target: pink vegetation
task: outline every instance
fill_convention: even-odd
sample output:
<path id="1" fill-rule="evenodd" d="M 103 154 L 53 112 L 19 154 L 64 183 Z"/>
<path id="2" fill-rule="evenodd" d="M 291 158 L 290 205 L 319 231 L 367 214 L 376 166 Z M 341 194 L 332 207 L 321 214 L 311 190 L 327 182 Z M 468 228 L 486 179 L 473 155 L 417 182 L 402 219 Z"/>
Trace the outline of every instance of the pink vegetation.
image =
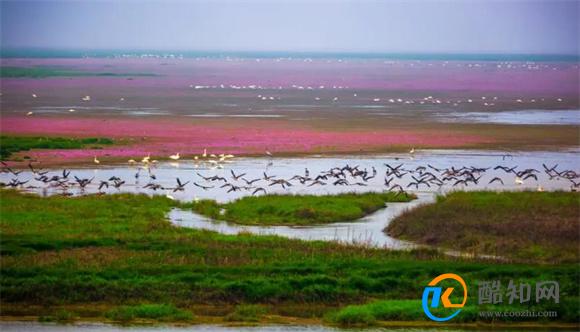
<path id="1" fill-rule="evenodd" d="M 304 128 L 293 128 L 287 123 L 273 121 L 258 123 L 245 122 L 241 125 L 234 126 L 216 122 L 205 124 L 196 123 L 188 120 L 178 121 L 174 118 L 157 120 L 127 119 L 74 118 L 70 119 L 30 117 L 8 117 L 0 119 L 3 134 L 91 137 L 106 137 L 120 139 L 128 144 L 115 145 L 98 150 L 40 150 L 29 154 L 44 160 L 63 159 L 84 159 L 96 156 L 103 157 L 136 158 L 149 154 L 156 156 L 165 156 L 179 151 L 182 155 L 198 154 L 206 147 L 211 153 L 262 154 L 267 150 L 277 153 L 313 153 L 352 152 L 387 149 L 394 146 L 455 148 L 490 141 L 482 137 L 435 132 L 394 130 L 369 132 L 335 131 Z"/>

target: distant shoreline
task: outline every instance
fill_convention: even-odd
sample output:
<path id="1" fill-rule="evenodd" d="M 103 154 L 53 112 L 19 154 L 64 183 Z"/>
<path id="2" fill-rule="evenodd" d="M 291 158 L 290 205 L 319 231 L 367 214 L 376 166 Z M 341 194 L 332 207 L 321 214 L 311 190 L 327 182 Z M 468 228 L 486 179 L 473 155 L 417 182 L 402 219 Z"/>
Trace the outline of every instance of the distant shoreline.
<path id="1" fill-rule="evenodd" d="M 230 57 L 241 58 L 287 58 L 310 59 L 357 59 L 429 61 L 523 61 L 546 62 L 580 62 L 580 55 L 576 54 L 512 54 L 490 53 L 409 53 L 402 52 L 390 53 L 368 52 L 307 52 L 285 51 L 221 51 L 165 50 L 150 50 L 112 49 L 108 50 L 70 49 L 23 48 L 0 49 L 0 58 L 78 58 L 89 57 L 96 58 L 119 57 L 138 57 L 142 56 L 159 57 L 208 58 L 226 58 Z"/>

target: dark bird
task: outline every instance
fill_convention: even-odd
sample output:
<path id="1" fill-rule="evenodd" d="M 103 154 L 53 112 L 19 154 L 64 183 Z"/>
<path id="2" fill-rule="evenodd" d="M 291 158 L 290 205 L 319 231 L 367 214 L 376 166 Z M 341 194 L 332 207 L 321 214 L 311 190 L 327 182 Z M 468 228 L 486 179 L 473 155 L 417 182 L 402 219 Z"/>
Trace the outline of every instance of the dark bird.
<path id="1" fill-rule="evenodd" d="M 234 192 L 237 191 L 241 190 L 241 188 L 237 186 L 231 185 L 231 188 L 226 192 L 228 193 L 234 191 Z"/>
<path id="2" fill-rule="evenodd" d="M 204 190 L 212 189 L 215 187 L 213 186 L 205 186 L 198 184 L 195 182 L 193 182 L 194 185 L 198 187 L 203 189 Z"/>
<path id="3" fill-rule="evenodd" d="M 536 175 L 531 173 L 529 174 L 522 178 L 524 179 L 521 180 L 525 180 L 529 178 L 533 178 L 537 181 L 538 179 Z"/>
<path id="4" fill-rule="evenodd" d="M 504 184 L 504 183 L 502 179 L 498 177 L 494 177 L 494 178 L 490 180 L 488 184 L 493 184 L 491 183 L 498 181 L 496 182 L 500 182 L 503 186 Z"/>
<path id="5" fill-rule="evenodd" d="M 311 187 L 315 185 L 325 185 L 327 184 L 323 182 L 318 180 L 313 181 L 310 185 L 309 183 L 308 187 Z"/>
<path id="6" fill-rule="evenodd" d="M 206 177 L 200 174 L 201 173 L 196 173 L 196 174 L 205 180 L 208 181 L 212 178 L 210 177 Z"/>
<path id="7" fill-rule="evenodd" d="M 278 185 L 276 184 L 281 185 L 281 187 L 285 189 L 287 185 L 289 187 L 293 185 L 289 182 L 283 179 L 279 179 L 277 180 L 273 180 L 269 185 L 269 186 Z"/>
<path id="8" fill-rule="evenodd" d="M 245 175 L 247 174 L 245 173 L 241 173 L 243 174 L 236 175 L 233 170 L 230 170 L 231 174 L 233 179 L 237 181 L 238 180 Z"/>
<path id="9" fill-rule="evenodd" d="M 126 181 L 116 180 L 115 180 L 113 184 L 113 185 L 116 189 L 120 189 L 120 188 L 125 182 Z"/>
<path id="10" fill-rule="evenodd" d="M 75 179 L 76 181 L 83 190 L 87 185 L 91 183 L 94 178 L 94 177 L 90 179 L 84 178 L 86 179 L 81 179 L 75 176 Z"/>
<path id="11" fill-rule="evenodd" d="M 184 182 L 186 183 L 182 183 L 180 179 L 178 178 L 176 178 L 177 185 L 173 190 L 173 192 L 182 191 L 184 191 L 184 187 L 191 181 Z"/>
<path id="12" fill-rule="evenodd" d="M 260 178 L 249 180 L 248 180 L 244 178 L 241 179 L 248 185 L 251 185 L 256 182 L 261 180 Z"/>
<path id="13" fill-rule="evenodd" d="M 252 193 L 252 195 L 254 195 L 260 192 L 264 192 L 262 193 L 267 194 L 266 190 L 265 189 L 260 187 L 260 188 L 255 189 Z"/>
<path id="14" fill-rule="evenodd" d="M 274 176 L 268 176 L 265 172 L 263 173 L 264 177 L 263 179 L 267 181 L 271 180 L 272 179 L 276 177 Z"/>
<path id="15" fill-rule="evenodd" d="M 109 183 L 106 181 L 101 181 L 99 186 L 98 189 L 99 191 L 104 187 L 108 188 L 109 187 Z"/>
<path id="16" fill-rule="evenodd" d="M 150 183 L 149 183 L 142 188 L 147 188 L 151 189 L 155 191 L 160 189 L 164 189 L 160 184 Z"/>
<path id="17" fill-rule="evenodd" d="M 442 170 L 435 167 L 429 164 L 427 164 L 427 166 L 437 172 L 441 172 Z"/>
<path id="18" fill-rule="evenodd" d="M 385 186 L 388 186 L 386 187 L 390 186 L 390 184 L 393 180 L 393 178 L 385 177 L 384 182 Z"/>

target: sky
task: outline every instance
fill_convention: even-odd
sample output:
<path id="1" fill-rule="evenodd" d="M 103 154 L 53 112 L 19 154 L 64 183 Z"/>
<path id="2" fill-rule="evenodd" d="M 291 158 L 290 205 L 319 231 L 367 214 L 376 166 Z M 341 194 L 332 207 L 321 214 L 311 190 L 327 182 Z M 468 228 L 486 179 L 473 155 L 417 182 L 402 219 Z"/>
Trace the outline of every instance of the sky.
<path id="1" fill-rule="evenodd" d="M 457 0 L 453 1 L 419 0 L 370 1 L 366 0 L 340 1 L 322 0 L 300 1 L 281 0 L 259 1 L 229 1 L 125 0 L 109 1 L 86 0 L 68 1 L 60 0 L 26 1 L 0 0 L 1 45 L 4 49 L 30 47 L 40 48 L 91 49 L 227 51 L 356 52 L 387 53 L 491 53 L 540 54 L 579 54 L 579 24 L 580 0 Z"/>

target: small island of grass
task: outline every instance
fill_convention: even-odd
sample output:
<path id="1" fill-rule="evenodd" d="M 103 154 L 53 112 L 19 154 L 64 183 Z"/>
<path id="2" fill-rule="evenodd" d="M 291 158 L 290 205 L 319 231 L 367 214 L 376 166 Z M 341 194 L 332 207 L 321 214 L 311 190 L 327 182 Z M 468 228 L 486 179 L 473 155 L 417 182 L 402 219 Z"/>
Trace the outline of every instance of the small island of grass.
<path id="1" fill-rule="evenodd" d="M 385 207 L 385 203 L 392 202 L 408 202 L 416 197 L 409 195 L 393 193 L 350 193 L 335 195 L 318 196 L 314 195 L 273 195 L 245 197 L 232 202 L 221 204 L 212 200 L 202 200 L 191 204 L 195 212 L 214 219 L 249 225 L 307 225 L 349 221 L 356 220 Z"/>
<path id="2" fill-rule="evenodd" d="M 578 246 L 580 242 L 579 224 L 580 216 L 580 194 L 573 192 L 455 192 L 448 195 L 438 197 L 436 203 L 419 207 L 409 211 L 395 219 L 386 229 L 389 235 L 430 245 L 443 247 L 475 254 L 483 254 L 494 255 L 519 261 L 550 262 L 578 262 L 579 258 Z"/>

